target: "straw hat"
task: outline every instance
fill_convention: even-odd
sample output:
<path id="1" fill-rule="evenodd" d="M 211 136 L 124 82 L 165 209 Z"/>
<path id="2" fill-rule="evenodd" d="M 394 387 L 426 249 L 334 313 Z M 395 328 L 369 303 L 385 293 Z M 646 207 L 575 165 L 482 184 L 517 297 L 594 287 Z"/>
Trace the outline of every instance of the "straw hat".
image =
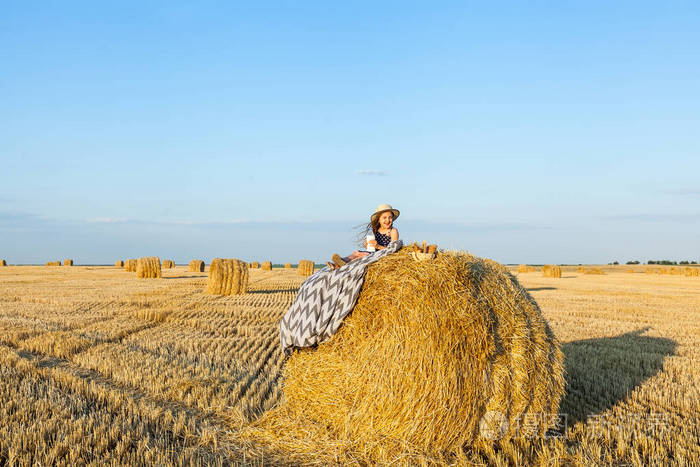
<path id="1" fill-rule="evenodd" d="M 375 213 L 371 216 L 371 220 L 374 221 L 384 212 L 387 211 L 391 211 L 393 214 L 393 218 L 394 220 L 399 217 L 400 213 L 400 211 L 396 209 L 392 208 L 392 206 L 388 204 L 380 204 L 375 211 Z"/>

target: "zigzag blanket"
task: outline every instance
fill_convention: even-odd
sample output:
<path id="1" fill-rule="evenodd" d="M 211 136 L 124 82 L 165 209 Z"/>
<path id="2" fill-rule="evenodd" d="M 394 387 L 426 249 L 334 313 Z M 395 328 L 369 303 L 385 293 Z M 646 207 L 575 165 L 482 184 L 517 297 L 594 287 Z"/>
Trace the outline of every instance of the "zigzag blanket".
<path id="1" fill-rule="evenodd" d="M 403 245 L 401 239 L 389 244 L 386 248 L 354 260 L 342 267 L 333 270 L 327 267 L 313 274 L 301 285 L 298 295 L 280 322 L 280 343 L 285 354 L 289 355 L 294 348 L 310 347 L 324 342 L 331 338 L 339 328 L 343 320 L 353 309 L 364 281 L 366 266 L 401 249 Z"/>

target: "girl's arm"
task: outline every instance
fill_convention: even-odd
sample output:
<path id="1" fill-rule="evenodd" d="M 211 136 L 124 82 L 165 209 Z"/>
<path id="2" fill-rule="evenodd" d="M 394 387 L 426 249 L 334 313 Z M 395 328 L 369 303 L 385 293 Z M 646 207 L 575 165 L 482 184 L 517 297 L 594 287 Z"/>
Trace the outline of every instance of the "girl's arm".
<path id="1" fill-rule="evenodd" d="M 398 230 L 396 228 L 392 228 L 392 229 L 390 232 L 390 238 L 392 242 L 398 240 L 399 238 Z M 382 246 L 376 245 L 376 249 L 378 250 L 387 248 Z"/>
<path id="2" fill-rule="evenodd" d="M 399 238 L 399 234 L 397 229 L 396 228 L 392 228 L 391 233 L 391 241 L 397 241 Z"/>

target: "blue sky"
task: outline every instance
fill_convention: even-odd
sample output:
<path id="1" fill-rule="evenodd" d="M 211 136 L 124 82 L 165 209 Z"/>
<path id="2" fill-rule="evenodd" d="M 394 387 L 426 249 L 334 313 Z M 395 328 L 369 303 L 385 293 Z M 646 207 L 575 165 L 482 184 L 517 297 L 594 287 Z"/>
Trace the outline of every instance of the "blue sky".
<path id="1" fill-rule="evenodd" d="M 220 256 L 280 262 L 309 258 L 318 261 L 353 250 L 353 228 L 367 219 L 379 203 L 389 203 L 403 211 L 396 224 L 404 241 L 425 240 L 509 263 L 588 263 L 669 258 L 700 260 L 700 5 L 696 2 L 151 2 L 3 2 L 0 25 L 0 257 L 11 263 L 37 263 L 69 257 L 80 263 L 110 263 L 119 258 L 155 255 L 183 262 Z"/>

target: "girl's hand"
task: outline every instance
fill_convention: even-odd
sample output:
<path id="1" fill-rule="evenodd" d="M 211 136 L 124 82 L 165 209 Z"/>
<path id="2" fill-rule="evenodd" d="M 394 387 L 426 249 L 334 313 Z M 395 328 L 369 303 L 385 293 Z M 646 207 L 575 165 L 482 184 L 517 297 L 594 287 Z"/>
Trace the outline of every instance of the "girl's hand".
<path id="1" fill-rule="evenodd" d="M 376 240 L 370 240 L 367 242 L 367 246 L 375 247 L 375 248 L 377 247 L 377 243 Z"/>

